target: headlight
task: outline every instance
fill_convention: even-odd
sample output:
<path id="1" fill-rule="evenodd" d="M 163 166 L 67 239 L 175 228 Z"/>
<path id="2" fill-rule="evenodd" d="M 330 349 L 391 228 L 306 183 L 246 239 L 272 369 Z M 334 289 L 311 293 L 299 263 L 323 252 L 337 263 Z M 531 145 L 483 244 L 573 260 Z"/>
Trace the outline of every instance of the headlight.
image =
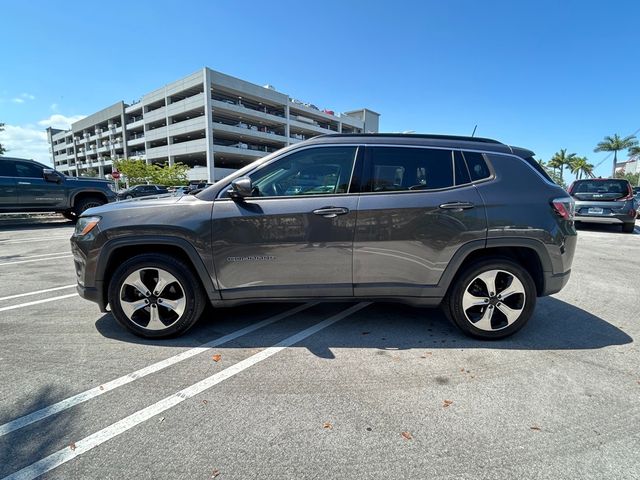
<path id="1" fill-rule="evenodd" d="M 116 192 L 116 189 L 114 184 L 110 183 L 109 182 L 108 187 L 114 192 Z"/>
<path id="2" fill-rule="evenodd" d="M 80 217 L 77 222 L 75 227 L 74 236 L 85 236 L 95 228 L 101 219 L 101 217 L 94 216 L 90 217 Z"/>

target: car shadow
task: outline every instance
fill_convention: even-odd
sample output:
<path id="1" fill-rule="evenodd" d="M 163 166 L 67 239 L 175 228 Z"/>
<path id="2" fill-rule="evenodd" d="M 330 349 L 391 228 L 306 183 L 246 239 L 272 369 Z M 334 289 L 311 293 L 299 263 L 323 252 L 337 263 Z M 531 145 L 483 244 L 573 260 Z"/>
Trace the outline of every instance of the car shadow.
<path id="1" fill-rule="evenodd" d="M 55 447 L 61 439 L 71 431 L 75 421 L 74 411 L 68 411 L 63 414 L 57 415 L 55 421 L 37 422 L 6 434 L 0 437 L 0 479 L 55 451 Z M 0 413 L 0 425 L 26 415 L 53 404 L 69 392 L 63 392 L 58 385 L 45 385 L 36 390 L 25 393 L 12 404 L 16 406 L 16 411 Z"/>
<path id="2" fill-rule="evenodd" d="M 588 312 L 554 297 L 539 298 L 534 315 L 521 331 L 510 337 L 497 341 L 480 340 L 465 336 L 447 320 L 439 309 L 418 308 L 396 303 L 375 303 L 339 322 L 321 336 L 312 336 L 296 345 L 305 347 L 319 357 L 334 358 L 329 348 L 363 348 L 400 350 L 418 348 L 482 348 L 506 350 L 542 350 L 595 349 L 631 343 L 633 339 L 623 331 L 606 321 Z M 186 334 L 177 338 L 162 340 L 151 340 L 137 337 L 119 326 L 109 313 L 96 320 L 96 328 L 103 336 L 120 341 L 146 345 L 186 347 L 195 347 L 237 329 L 253 324 L 269 316 L 286 310 L 296 304 L 254 304 L 238 307 L 221 309 L 207 314 Z M 251 340 L 242 338 L 242 348 L 265 348 L 273 345 L 268 341 L 262 342 L 254 340 L 259 336 L 251 335 Z M 334 313 L 336 304 L 323 304 L 333 307 Z M 266 331 L 272 326 L 266 326 L 261 331 Z M 233 348 L 233 343 L 225 346 Z"/>

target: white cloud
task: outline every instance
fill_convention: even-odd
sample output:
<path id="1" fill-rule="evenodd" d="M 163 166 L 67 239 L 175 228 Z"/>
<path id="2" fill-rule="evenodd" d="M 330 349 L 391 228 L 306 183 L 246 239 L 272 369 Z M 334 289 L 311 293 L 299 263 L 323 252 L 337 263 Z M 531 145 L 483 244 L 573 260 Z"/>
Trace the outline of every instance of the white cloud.
<path id="1" fill-rule="evenodd" d="M 22 93 L 20 96 L 25 99 L 30 100 L 35 100 L 36 97 L 34 95 L 26 93 Z"/>
<path id="2" fill-rule="evenodd" d="M 12 99 L 12 101 L 15 103 L 20 103 L 18 104 L 24 103 L 24 99 L 20 98 L 21 97 L 17 97 Z"/>
<path id="3" fill-rule="evenodd" d="M 5 130 L 0 133 L 0 143 L 8 150 L 4 155 L 21 158 L 30 158 L 39 161 L 43 163 L 50 164 L 50 155 L 48 151 L 48 144 L 46 132 L 41 130 L 22 126 L 10 125 L 5 125 Z"/>
<path id="4" fill-rule="evenodd" d="M 27 93 L 22 93 L 22 94 L 18 96 L 11 99 L 12 102 L 20 104 L 25 103 L 26 99 L 30 101 L 35 100 L 36 97 L 34 95 Z"/>
<path id="5" fill-rule="evenodd" d="M 67 116 L 60 114 L 52 114 L 49 118 L 38 121 L 38 125 L 45 127 L 51 127 L 59 129 L 69 129 L 72 123 L 76 122 L 86 117 L 85 115 L 79 115 Z"/>
<path id="6" fill-rule="evenodd" d="M 54 103 L 50 105 L 50 109 L 53 111 L 57 111 L 58 109 L 58 104 L 56 103 Z"/>

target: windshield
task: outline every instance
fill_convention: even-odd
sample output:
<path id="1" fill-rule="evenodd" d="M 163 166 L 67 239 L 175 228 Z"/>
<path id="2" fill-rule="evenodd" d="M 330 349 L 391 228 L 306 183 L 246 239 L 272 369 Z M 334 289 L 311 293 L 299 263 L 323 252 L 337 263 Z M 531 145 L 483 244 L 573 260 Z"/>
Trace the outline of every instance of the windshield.
<path id="1" fill-rule="evenodd" d="M 574 183 L 570 193 L 576 198 L 582 200 L 616 200 L 629 196 L 629 185 L 628 181 L 611 179 L 612 180 L 580 180 Z"/>

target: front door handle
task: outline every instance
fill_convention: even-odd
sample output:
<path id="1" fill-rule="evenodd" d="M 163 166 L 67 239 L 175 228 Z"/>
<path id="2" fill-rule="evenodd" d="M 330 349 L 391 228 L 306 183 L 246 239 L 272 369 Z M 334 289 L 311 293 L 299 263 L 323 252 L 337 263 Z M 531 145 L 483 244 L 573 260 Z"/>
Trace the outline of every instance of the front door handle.
<path id="1" fill-rule="evenodd" d="M 25 182 L 19 181 L 18 184 L 21 185 L 31 185 L 31 182 Z"/>
<path id="2" fill-rule="evenodd" d="M 349 213 L 349 209 L 342 207 L 322 207 L 324 208 L 317 209 L 313 211 L 313 214 L 322 216 L 326 218 L 335 218 L 336 216 L 345 214 Z"/>
<path id="3" fill-rule="evenodd" d="M 448 202 L 450 203 L 446 203 L 439 205 L 440 210 L 441 209 L 452 210 L 458 212 L 462 211 L 462 210 L 474 208 L 475 206 L 473 203 L 469 202 Z"/>

